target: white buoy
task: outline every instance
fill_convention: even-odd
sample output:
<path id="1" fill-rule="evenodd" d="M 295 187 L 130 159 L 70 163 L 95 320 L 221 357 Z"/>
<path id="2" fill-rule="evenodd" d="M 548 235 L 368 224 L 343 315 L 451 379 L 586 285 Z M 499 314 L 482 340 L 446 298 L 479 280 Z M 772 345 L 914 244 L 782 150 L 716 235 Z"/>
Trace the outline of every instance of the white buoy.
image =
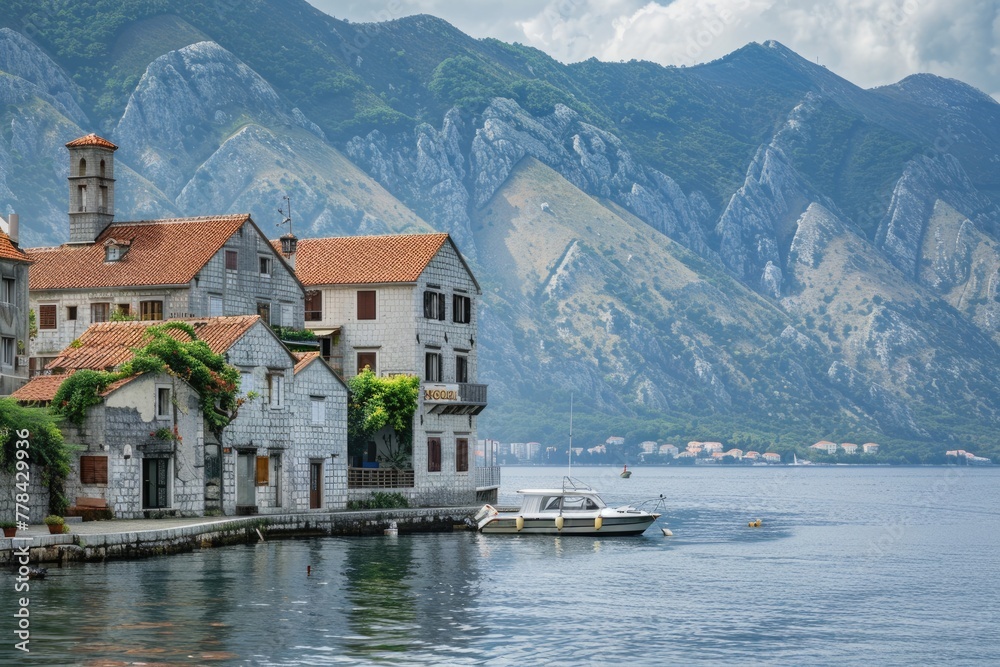
<path id="1" fill-rule="evenodd" d="M 672 531 L 668 528 L 662 528 L 663 535 L 668 537 L 673 536 L 673 535 Z"/>

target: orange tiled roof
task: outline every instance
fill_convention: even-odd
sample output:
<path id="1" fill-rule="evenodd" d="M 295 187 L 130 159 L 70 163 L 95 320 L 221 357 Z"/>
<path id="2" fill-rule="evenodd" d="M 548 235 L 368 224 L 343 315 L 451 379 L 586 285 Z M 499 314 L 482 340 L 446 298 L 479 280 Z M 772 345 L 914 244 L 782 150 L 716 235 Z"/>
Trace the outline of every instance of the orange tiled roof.
<path id="1" fill-rule="evenodd" d="M 54 248 L 32 248 L 27 250 L 27 257 L 34 262 L 29 279 L 29 289 L 34 290 L 187 284 L 243 224 L 250 220 L 249 214 L 114 223 L 105 228 L 94 244 L 61 246 Z M 113 239 L 131 242 L 129 251 L 118 261 L 106 263 L 104 243 Z"/>
<path id="2" fill-rule="evenodd" d="M 62 383 L 71 373 L 61 373 L 63 374 L 41 375 L 37 376 L 11 394 L 11 397 L 18 401 L 27 403 L 44 402 L 51 402 L 57 390 Z"/>
<path id="3" fill-rule="evenodd" d="M 305 285 L 403 283 L 416 282 L 420 275 L 448 238 L 446 233 L 422 234 L 342 237 L 303 239 L 298 241 L 295 259 L 295 271 L 300 281 Z M 272 242 L 280 252 L 280 240 Z"/>
<path id="4" fill-rule="evenodd" d="M 313 361 L 318 358 L 320 353 L 317 351 L 310 351 L 306 352 L 293 352 L 293 356 L 297 359 L 293 370 L 293 374 L 297 374 L 306 367 Z"/>
<path id="5" fill-rule="evenodd" d="M 113 150 L 117 150 L 118 148 L 115 144 L 93 133 L 78 138 L 64 145 L 68 148 L 82 147 L 89 146 L 94 146 L 106 148 Z"/>
<path id="6" fill-rule="evenodd" d="M 144 322 L 105 322 L 92 325 L 80 337 L 77 343 L 64 349 L 46 368 L 70 370 L 81 369 L 93 369 L 97 370 L 114 368 L 133 358 L 133 349 L 143 346 L 150 339 L 146 331 L 148 326 L 164 323 L 148 321 Z M 227 350 L 261 319 L 258 315 L 245 315 L 207 318 L 189 318 L 169 321 L 183 321 L 192 325 L 199 339 L 204 341 L 213 352 L 220 354 Z M 180 340 L 188 339 L 183 332 L 172 330 L 172 334 Z"/>
<path id="7" fill-rule="evenodd" d="M 0 230 L 0 258 L 26 262 L 30 262 L 28 255 L 13 244 L 8 235 Z"/>

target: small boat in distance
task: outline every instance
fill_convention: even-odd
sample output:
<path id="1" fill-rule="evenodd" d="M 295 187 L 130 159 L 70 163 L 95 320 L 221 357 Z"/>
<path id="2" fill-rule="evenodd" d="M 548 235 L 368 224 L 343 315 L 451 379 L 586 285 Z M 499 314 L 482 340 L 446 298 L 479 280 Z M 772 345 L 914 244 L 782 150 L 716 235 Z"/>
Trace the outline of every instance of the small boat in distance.
<path id="1" fill-rule="evenodd" d="M 502 512 L 487 504 L 474 516 L 478 530 L 484 533 L 514 534 L 519 533 L 537 534 L 600 535 L 639 535 L 661 515 L 627 505 L 615 508 L 608 507 L 595 490 L 573 478 L 565 477 L 561 489 L 527 489 L 518 491 L 522 496 L 521 508 L 515 512 Z"/>
<path id="2" fill-rule="evenodd" d="M 620 472 L 620 477 L 623 478 L 627 479 L 631 477 L 632 473 L 632 472 L 627 469 L 627 464 L 625 464 L 621 473 Z"/>

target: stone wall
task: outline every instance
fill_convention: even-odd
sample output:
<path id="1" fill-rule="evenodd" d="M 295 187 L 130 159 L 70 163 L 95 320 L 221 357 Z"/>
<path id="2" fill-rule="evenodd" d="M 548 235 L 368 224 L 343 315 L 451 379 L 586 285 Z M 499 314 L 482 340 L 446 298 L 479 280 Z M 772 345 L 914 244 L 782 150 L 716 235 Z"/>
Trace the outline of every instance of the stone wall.
<path id="1" fill-rule="evenodd" d="M 203 418 L 195 390 L 183 381 L 166 374 L 148 374 L 135 379 L 106 396 L 104 402 L 91 408 L 81 428 L 65 422 L 62 429 L 66 443 L 79 448 L 73 457 L 70 474 L 65 485 L 65 495 L 72 506 L 77 497 L 104 498 L 116 518 L 142 518 L 147 515 L 142 500 L 142 480 L 143 460 L 149 458 L 169 458 L 168 506 L 150 511 L 179 516 L 199 516 L 204 513 L 203 444 Z M 80 456 L 106 456 L 108 460 L 108 485 L 82 484 L 80 471 Z M 159 419 L 156 414 L 156 391 L 158 387 L 170 387 L 174 403 L 170 419 Z M 176 427 L 180 441 L 165 441 L 152 436 L 160 427 L 172 430 Z M 131 458 L 124 459 L 125 444 L 131 447 Z"/>
<path id="2" fill-rule="evenodd" d="M 287 327 L 302 328 L 304 324 L 304 290 L 284 260 L 252 222 L 247 221 L 225 244 L 201 270 L 190 292 L 187 310 L 199 317 L 210 315 L 210 296 L 221 297 L 223 306 L 222 315 L 256 314 L 260 303 L 270 304 L 271 323 Z M 225 262 L 226 250 L 237 250 L 238 271 L 227 270 Z M 260 273 L 260 257 L 271 258 L 271 271 L 269 275 Z"/>
<path id="3" fill-rule="evenodd" d="M 35 465 L 29 465 L 28 473 L 28 484 L 26 492 L 19 490 L 16 485 L 24 482 L 24 477 L 17 477 L 16 473 L 10 473 L 0 472 L 0 520 L 8 521 L 16 521 L 18 495 L 26 493 L 28 502 L 19 503 L 27 506 L 28 524 L 40 524 L 48 513 L 50 496 L 47 487 L 43 482 L 43 467 Z M 26 513 L 22 506 L 21 513 Z"/>
<path id="4" fill-rule="evenodd" d="M 310 498 L 309 479 L 309 465 L 311 461 L 322 461 L 324 474 L 323 487 L 323 507 L 329 509 L 341 509 L 347 506 L 347 387 L 324 361 L 317 359 L 295 374 L 293 403 L 294 419 L 293 445 L 290 464 L 286 467 L 293 482 L 290 486 L 290 511 L 301 511 L 309 509 Z M 322 423 L 314 423 L 312 417 L 312 397 L 324 397 L 324 418 Z"/>

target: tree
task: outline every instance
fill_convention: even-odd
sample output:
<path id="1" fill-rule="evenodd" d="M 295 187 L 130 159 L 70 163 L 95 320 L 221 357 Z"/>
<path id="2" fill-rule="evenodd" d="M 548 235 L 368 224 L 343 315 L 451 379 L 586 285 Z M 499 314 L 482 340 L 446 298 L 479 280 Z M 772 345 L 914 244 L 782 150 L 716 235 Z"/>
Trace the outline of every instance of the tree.
<path id="1" fill-rule="evenodd" d="M 0 402 L 0 471 L 10 474 L 28 471 L 27 464 L 33 464 L 41 473 L 43 482 L 49 489 L 49 513 L 61 515 L 69 504 L 63 493 L 63 485 L 70 471 L 70 449 L 64 442 L 62 434 L 48 410 L 41 408 L 28 408 L 20 405 L 12 398 L 2 398 Z M 26 441 L 28 446 L 17 446 Z"/>
<path id="2" fill-rule="evenodd" d="M 350 396 L 348 406 L 348 447 L 350 456 L 361 456 L 377 434 L 388 426 L 390 430 L 384 437 L 387 452 L 382 458 L 393 467 L 402 468 L 408 463 L 412 452 L 413 418 L 418 405 L 419 377 L 403 375 L 379 377 L 370 369 L 366 369 L 349 381 Z"/>

